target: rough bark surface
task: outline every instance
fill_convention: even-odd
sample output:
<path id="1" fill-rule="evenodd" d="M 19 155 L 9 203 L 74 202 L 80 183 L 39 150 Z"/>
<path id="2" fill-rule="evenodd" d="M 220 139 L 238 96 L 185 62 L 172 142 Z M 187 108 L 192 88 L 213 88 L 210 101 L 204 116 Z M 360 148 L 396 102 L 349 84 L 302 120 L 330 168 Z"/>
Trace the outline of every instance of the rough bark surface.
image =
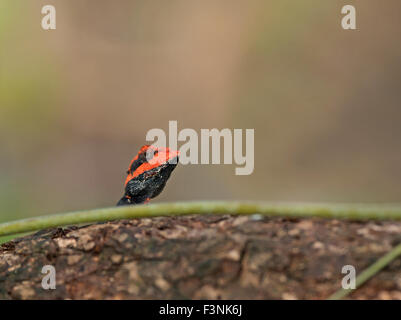
<path id="1" fill-rule="evenodd" d="M 4 244 L 0 247 L 0 299 L 205 299 L 324 299 L 340 288 L 343 275 L 340 271 L 344 265 L 353 265 L 358 272 L 369 266 L 401 240 L 401 222 L 353 222 L 336 220 L 264 218 L 257 216 L 193 216 L 185 217 L 124 220 L 79 227 L 60 228 L 42 231 Z M 351 294 L 350 299 L 401 299 L 401 260 L 397 259 L 362 287 Z M 57 285 L 55 290 L 43 290 L 41 284 L 43 276 L 41 272 L 43 265 L 53 265 L 56 270 Z"/>

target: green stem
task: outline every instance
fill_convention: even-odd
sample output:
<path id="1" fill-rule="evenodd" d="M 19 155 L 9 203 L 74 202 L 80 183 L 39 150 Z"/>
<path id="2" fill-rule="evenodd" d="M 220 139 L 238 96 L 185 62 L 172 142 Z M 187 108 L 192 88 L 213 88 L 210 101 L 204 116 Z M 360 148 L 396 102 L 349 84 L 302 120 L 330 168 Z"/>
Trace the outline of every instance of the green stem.
<path id="1" fill-rule="evenodd" d="M 0 224 L 0 236 L 21 233 L 46 228 L 83 223 L 109 221 L 112 220 L 164 216 L 175 216 L 195 214 L 225 214 L 244 215 L 259 214 L 267 216 L 292 217 L 310 217 L 350 219 L 361 220 L 371 219 L 384 220 L 401 220 L 401 206 L 391 205 L 344 204 L 284 203 L 252 202 L 235 202 L 213 201 L 211 202 L 185 202 L 130 206 L 117 207 L 65 213 L 26 219 Z"/>
<path id="2" fill-rule="evenodd" d="M 344 298 L 358 288 L 390 263 L 395 259 L 401 255 L 401 244 L 399 244 L 383 257 L 382 257 L 366 269 L 356 278 L 355 283 L 355 289 L 341 289 L 336 292 L 327 299 L 332 300 L 339 300 Z"/>

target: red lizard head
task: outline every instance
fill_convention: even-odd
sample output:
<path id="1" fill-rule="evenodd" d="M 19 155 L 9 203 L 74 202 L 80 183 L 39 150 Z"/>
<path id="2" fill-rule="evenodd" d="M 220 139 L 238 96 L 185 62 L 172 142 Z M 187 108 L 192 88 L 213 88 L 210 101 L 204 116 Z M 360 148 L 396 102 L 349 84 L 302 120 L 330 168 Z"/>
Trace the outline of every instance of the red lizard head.
<path id="1" fill-rule="evenodd" d="M 174 151 L 168 148 L 160 148 L 150 145 L 146 145 L 141 148 L 136 156 L 132 160 L 127 171 L 127 177 L 125 183 L 125 194 L 116 205 L 124 205 L 145 203 L 160 194 L 164 187 L 171 173 L 175 168 L 178 163 L 178 159 L 179 151 Z"/>

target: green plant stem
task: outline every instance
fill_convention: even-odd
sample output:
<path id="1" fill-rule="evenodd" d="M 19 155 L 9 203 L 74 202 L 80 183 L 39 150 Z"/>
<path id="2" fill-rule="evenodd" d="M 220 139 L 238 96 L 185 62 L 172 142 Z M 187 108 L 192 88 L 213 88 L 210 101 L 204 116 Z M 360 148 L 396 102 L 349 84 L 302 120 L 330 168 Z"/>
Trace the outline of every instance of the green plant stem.
<path id="1" fill-rule="evenodd" d="M 110 221 L 110 220 L 166 216 L 177 216 L 195 214 L 224 214 L 243 215 L 260 214 L 266 216 L 293 217 L 310 217 L 331 218 L 364 220 L 369 219 L 386 220 L 401 220 L 401 206 L 391 205 L 341 204 L 295 203 L 242 202 L 214 201 L 206 202 L 185 202 L 154 204 L 148 205 L 126 206 L 108 208 L 74 212 L 31 218 L 0 224 L 0 236 L 8 235 L 37 230 L 45 228 L 84 223 Z"/>
<path id="2" fill-rule="evenodd" d="M 357 289 L 372 277 L 395 259 L 401 255 L 401 244 L 398 244 L 397 246 L 366 269 L 356 278 L 355 283 L 355 289 L 341 289 L 336 292 L 327 299 L 331 300 L 339 300 L 344 298 L 350 294 Z"/>

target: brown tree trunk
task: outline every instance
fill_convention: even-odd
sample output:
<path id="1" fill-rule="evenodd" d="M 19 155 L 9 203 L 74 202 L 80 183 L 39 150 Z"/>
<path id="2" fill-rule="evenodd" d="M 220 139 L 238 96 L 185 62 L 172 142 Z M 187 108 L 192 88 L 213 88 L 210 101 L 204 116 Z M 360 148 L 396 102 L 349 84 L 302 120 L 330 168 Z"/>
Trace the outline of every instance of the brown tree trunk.
<path id="1" fill-rule="evenodd" d="M 401 240 L 401 222 L 355 222 L 334 220 L 265 218 L 257 216 L 202 216 L 196 215 L 186 217 L 125 220 L 86 226 L 45 230 L 2 245 L 0 249 L 0 299 L 9 299 L 181 299 L 324 299 L 341 287 L 343 265 L 354 265 L 357 274 L 387 252 Z M 351 298 L 366 298 L 401 299 L 401 277 L 400 260 L 397 259 L 362 287 L 351 294 Z M 56 271 L 56 290 L 44 290 L 41 284 L 44 276 L 41 272 L 44 265 L 53 265 Z"/>

